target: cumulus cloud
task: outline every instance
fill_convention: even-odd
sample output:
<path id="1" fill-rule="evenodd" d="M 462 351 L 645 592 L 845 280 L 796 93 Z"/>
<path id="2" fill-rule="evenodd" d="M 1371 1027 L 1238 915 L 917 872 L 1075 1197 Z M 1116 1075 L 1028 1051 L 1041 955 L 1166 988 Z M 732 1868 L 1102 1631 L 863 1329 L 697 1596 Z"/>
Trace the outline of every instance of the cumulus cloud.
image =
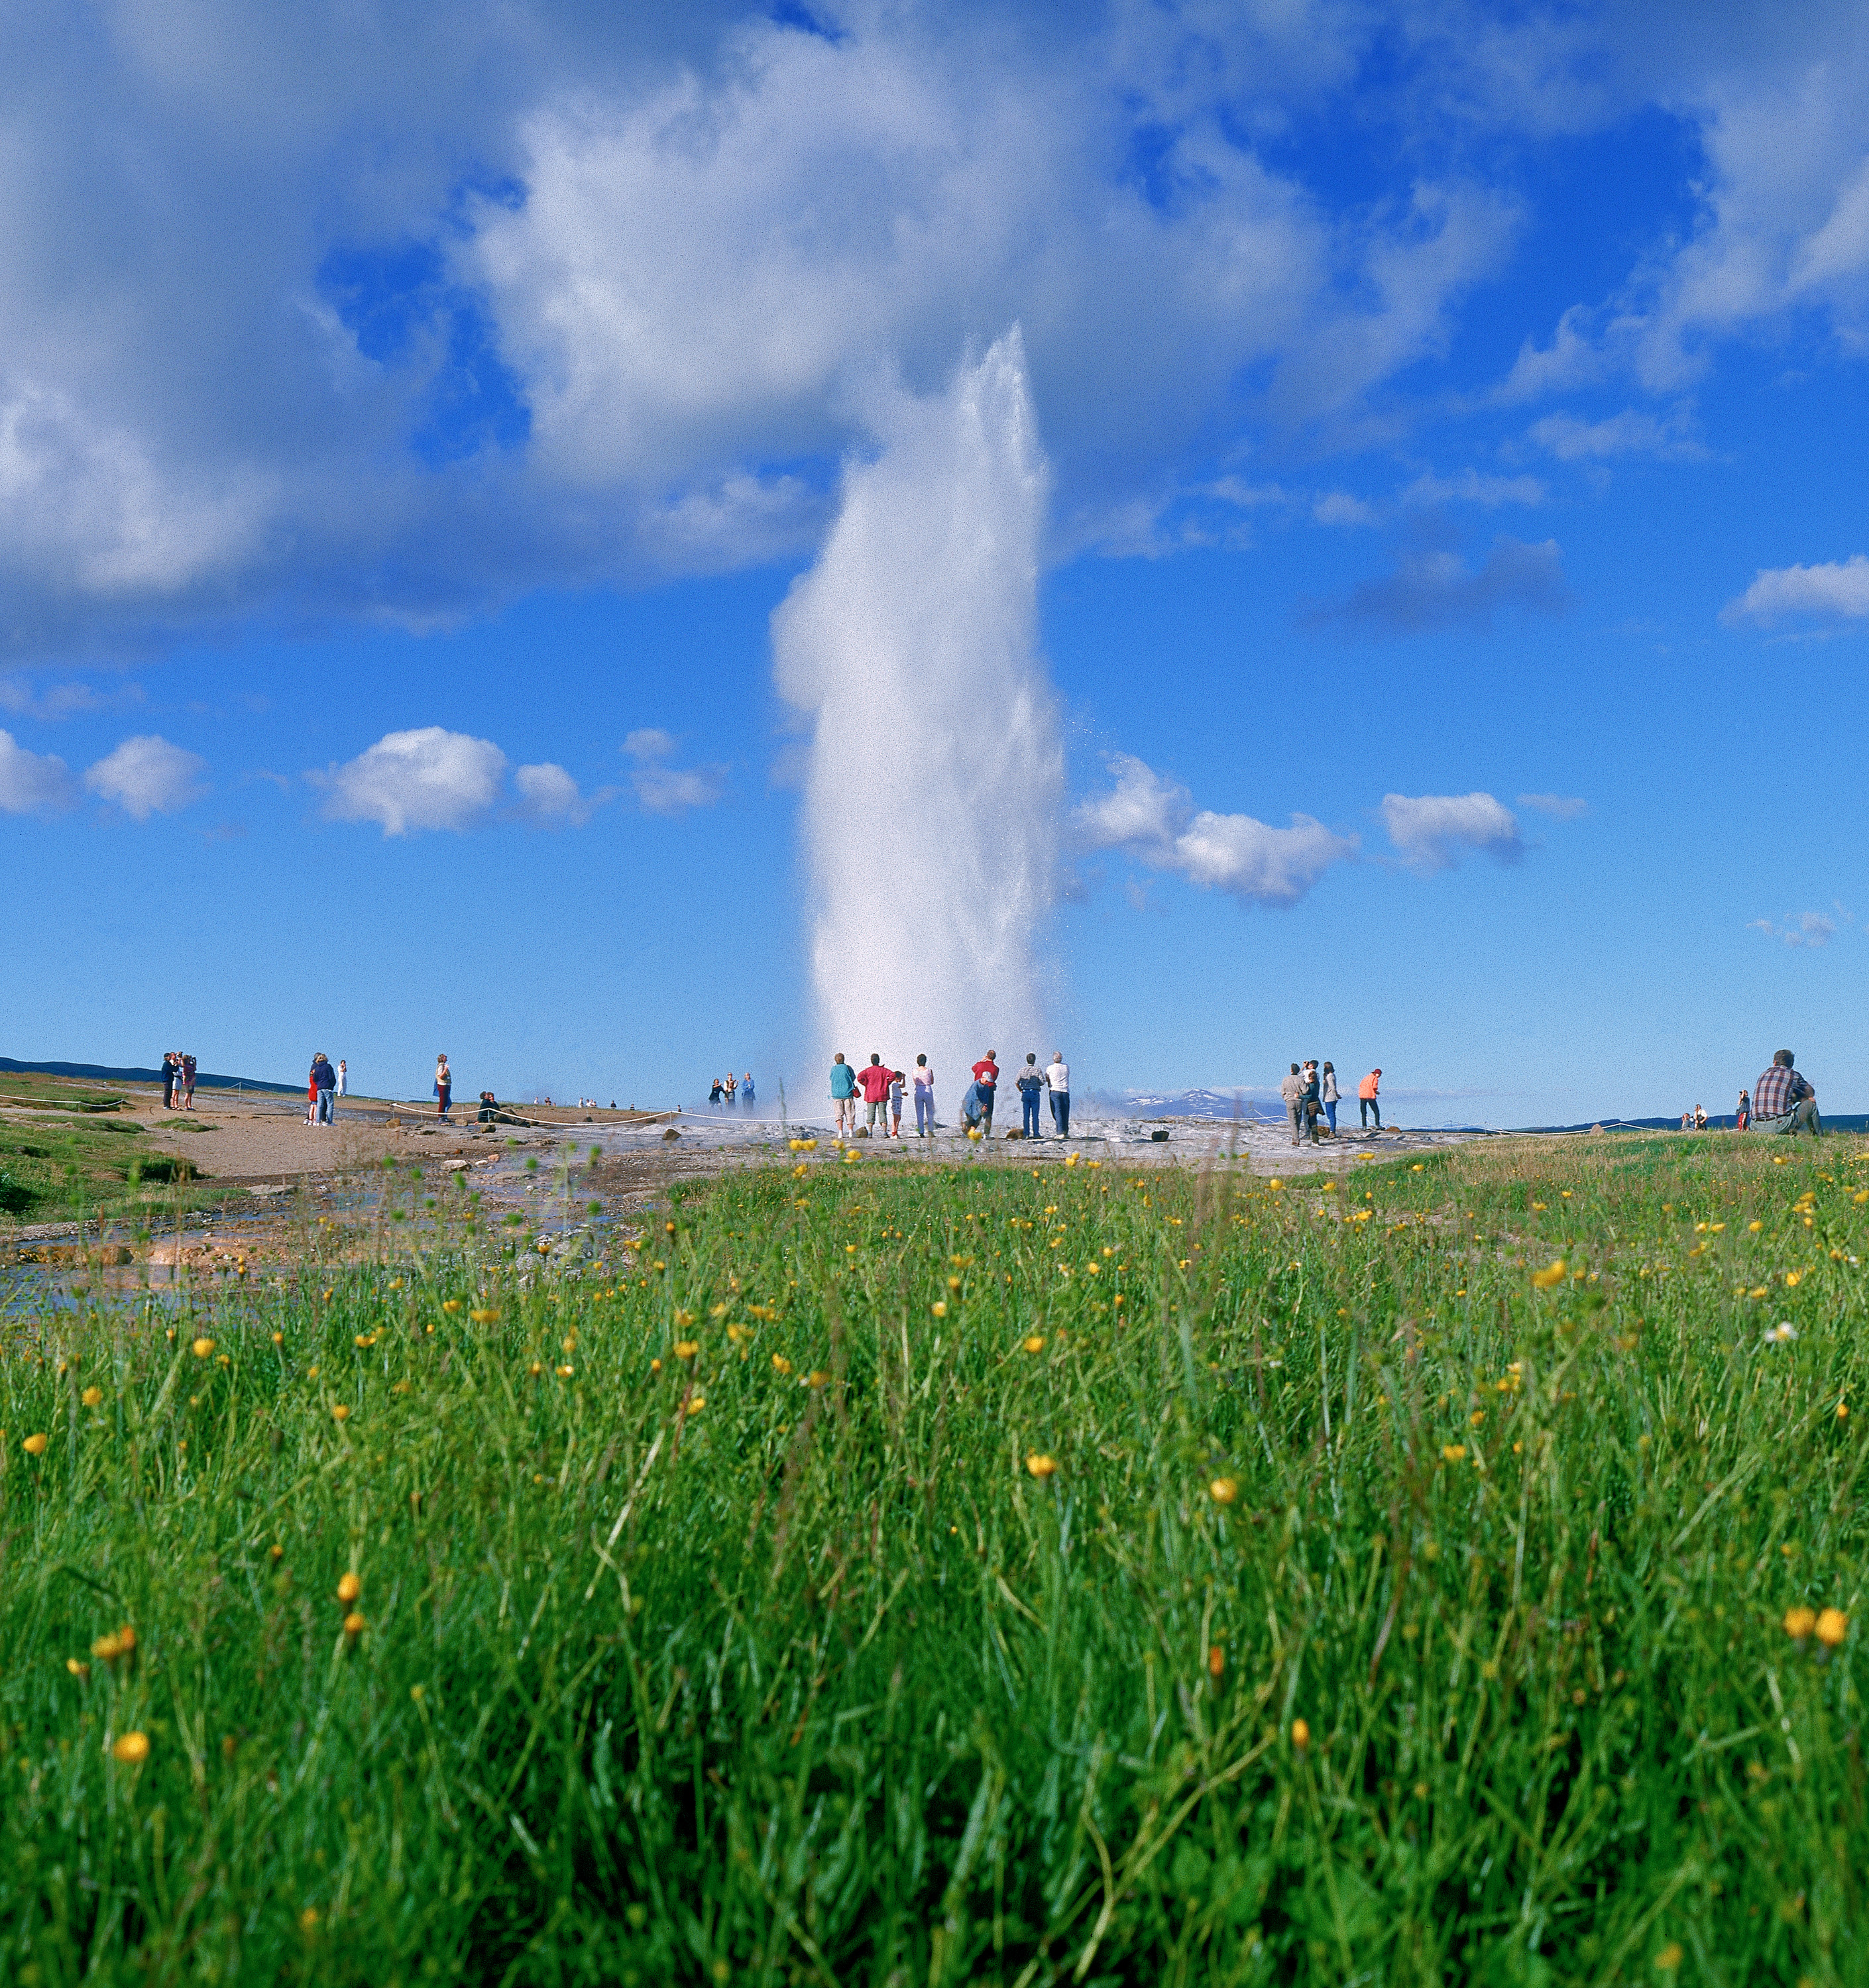
<path id="1" fill-rule="evenodd" d="M 22 674 L 0 676 L 0 710 L 44 722 L 96 714 L 142 703 L 144 693 L 137 684 L 122 684 L 105 691 L 83 681 L 60 681 L 36 688 L 30 678 Z"/>
<path id="2" fill-rule="evenodd" d="M 719 765 L 681 769 L 665 763 L 677 750 L 677 740 L 665 730 L 647 727 L 629 733 L 625 742 L 625 753 L 636 762 L 628 777 L 639 805 L 646 813 L 671 816 L 715 804 L 724 793 L 727 769 Z"/>
<path id="3" fill-rule="evenodd" d="M 207 763 L 197 756 L 154 734 L 130 738 L 88 769 L 84 777 L 85 786 L 105 800 L 116 803 L 138 822 L 146 820 L 151 813 L 175 812 L 201 797 L 205 790 L 199 781 Z"/>
<path id="4" fill-rule="evenodd" d="M 1569 606 L 1570 596 L 1563 574 L 1560 550 L 1555 539 L 1534 545 L 1502 536 L 1478 570 L 1471 568 L 1457 554 L 1441 548 L 1403 554 L 1394 572 L 1360 583 L 1344 601 L 1313 610 L 1306 618 L 1309 626 L 1335 626 L 1353 634 L 1410 634 L 1455 627 L 1486 627 L 1502 608 L 1558 614 Z"/>
<path id="5" fill-rule="evenodd" d="M 1790 617 L 1838 620 L 1869 618 L 1869 557 L 1858 553 L 1843 562 L 1759 570 L 1749 587 L 1722 610 L 1721 620 L 1731 626 L 1745 620 L 1767 625 Z"/>
<path id="6" fill-rule="evenodd" d="M 70 806 L 76 797 L 76 783 L 63 760 L 53 756 L 39 756 L 19 745 L 10 732 L 0 729 L 0 812 L 16 814 L 48 813 Z"/>
<path id="7" fill-rule="evenodd" d="M 1515 799 L 1519 807 L 1559 820 L 1572 820 L 1586 812 L 1588 804 L 1583 799 L 1563 796 L 1553 793 L 1521 793 Z"/>
<path id="8" fill-rule="evenodd" d="M 493 742 L 435 725 L 389 733 L 355 759 L 315 777 L 327 792 L 324 812 L 331 820 L 378 823 L 388 837 L 424 830 L 463 830 L 487 820 L 499 802 L 507 761 L 505 754 Z"/>
<path id="9" fill-rule="evenodd" d="M 1490 793 L 1475 792 L 1467 795 L 1408 796 L 1393 793 L 1385 796 L 1380 810 L 1387 836 L 1404 862 L 1419 870 L 1428 871 L 1453 867 L 1468 853 L 1483 853 L 1509 865 L 1520 860 L 1524 848 L 1514 815 Z"/>
<path id="10" fill-rule="evenodd" d="M 1275 828 L 1247 815 L 1194 810 L 1188 791 L 1131 755 L 1114 754 L 1107 758 L 1114 785 L 1108 793 L 1087 799 L 1075 810 L 1073 825 L 1078 844 L 1085 850 L 1121 849 L 1153 869 L 1180 874 L 1200 888 L 1221 890 L 1246 903 L 1283 906 L 1299 901 L 1329 866 L 1356 854 L 1356 839 L 1338 836 L 1309 816 L 1294 813 L 1290 828 Z"/>
<path id="11" fill-rule="evenodd" d="M 1181 14 L 1119 3 L 1083 14 L 853 0 L 829 36 L 748 5 L 604 11 L 531 3 L 466 9 L 415 0 L 395 19 L 324 0 L 283 12 L 181 0 L 171 9 L 124 9 L 101 39 L 80 13 L 47 18 L 4 93 L 9 184 L 32 194 L 0 201 L 0 569 L 16 653 L 262 611 L 392 614 L 421 624 L 539 583 L 716 570 L 796 553 L 820 536 L 839 458 L 865 431 L 877 392 L 942 381 L 971 340 L 1023 324 L 1059 484 L 1060 543 L 1099 544 L 1133 498 L 1208 478 L 1247 425 L 1351 419 L 1373 388 L 1448 348 L 1461 297 L 1501 268 L 1522 224 L 1518 203 L 1481 179 L 1410 164 L 1378 199 L 1319 195 L 1288 157 L 1289 125 L 1354 89 L 1378 23 L 1334 0 Z"/>
<path id="12" fill-rule="evenodd" d="M 544 827 L 577 826 L 587 820 L 595 803 L 582 795 L 576 780 L 563 766 L 550 762 L 518 766 L 513 775 L 513 783 L 520 797 L 520 812 L 526 817 Z"/>

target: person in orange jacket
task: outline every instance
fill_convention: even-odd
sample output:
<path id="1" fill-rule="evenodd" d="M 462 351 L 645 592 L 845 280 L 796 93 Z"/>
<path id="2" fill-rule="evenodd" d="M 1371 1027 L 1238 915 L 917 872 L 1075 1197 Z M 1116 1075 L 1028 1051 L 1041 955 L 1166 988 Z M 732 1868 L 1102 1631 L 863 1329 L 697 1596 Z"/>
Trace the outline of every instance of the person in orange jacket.
<path id="1" fill-rule="evenodd" d="M 1380 1067 L 1373 1070 L 1361 1080 L 1359 1088 L 1359 1117 L 1361 1124 L 1366 1129 L 1370 1114 L 1373 1114 L 1376 1130 L 1383 1129 L 1378 1095 L 1382 1071 Z"/>

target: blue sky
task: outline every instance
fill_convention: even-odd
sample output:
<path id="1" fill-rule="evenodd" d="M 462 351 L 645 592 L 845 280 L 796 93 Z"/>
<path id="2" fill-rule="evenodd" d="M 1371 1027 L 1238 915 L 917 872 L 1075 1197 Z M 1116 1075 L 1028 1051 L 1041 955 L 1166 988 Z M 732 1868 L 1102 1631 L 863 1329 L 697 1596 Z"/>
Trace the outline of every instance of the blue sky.
<path id="1" fill-rule="evenodd" d="M 1403 1117 L 1510 1124 L 1729 1105 L 1783 1043 L 1838 1111 L 1869 1108 L 1869 1054 L 1850 1023 L 1867 926 L 1858 703 L 1869 601 L 1860 447 L 1869 402 L 1869 25 L 1858 8 L 1336 4 L 828 8 L 268 9 L 191 0 L 49 16 L 0 85 L 11 158 L 0 223 L 0 845 L 19 904 L 0 986 L 0 1049 L 13 1056 L 147 1063 L 178 1043 L 211 1068 L 291 1079 L 316 1047 L 347 1057 L 361 1087 L 418 1093 L 444 1047 L 466 1086 L 670 1104 L 728 1066 L 817 1090 L 798 721 L 774 691 L 770 617 L 826 541 L 845 465 L 876 451 L 892 396 L 930 395 L 1015 323 L 1051 481 L 1038 619 L 1065 756 L 1053 909 L 1034 920 L 1055 1032 L 1087 1087 L 1270 1085 L 1293 1056 L 1383 1067 Z M 912 742 L 887 724 L 852 766 L 873 796 L 877 945 L 915 952 L 913 892 L 892 893 L 892 851 L 916 799 Z"/>

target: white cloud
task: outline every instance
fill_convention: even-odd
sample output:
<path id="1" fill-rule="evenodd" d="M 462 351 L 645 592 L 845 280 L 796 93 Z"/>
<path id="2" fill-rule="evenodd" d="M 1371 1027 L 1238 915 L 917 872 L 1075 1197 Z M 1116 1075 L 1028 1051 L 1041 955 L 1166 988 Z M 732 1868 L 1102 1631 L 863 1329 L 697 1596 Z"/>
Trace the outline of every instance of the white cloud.
<path id="1" fill-rule="evenodd" d="M 107 800 L 116 802 L 137 821 L 146 820 L 152 813 L 174 813 L 201 797 L 205 790 L 199 783 L 207 763 L 197 756 L 154 735 L 130 737 L 86 771 L 84 785 Z"/>
<path id="2" fill-rule="evenodd" d="M 1731 625 L 1746 620 L 1767 625 L 1789 616 L 1833 620 L 1859 620 L 1869 617 L 1869 556 L 1857 553 L 1843 562 L 1760 570 L 1747 590 L 1724 607 L 1720 619 Z"/>
<path id="3" fill-rule="evenodd" d="M 1588 804 L 1583 799 L 1564 796 L 1552 793 L 1521 793 L 1515 799 L 1519 807 L 1560 820 L 1575 819 L 1587 811 Z"/>
<path id="4" fill-rule="evenodd" d="M 1551 414 L 1534 424 L 1529 431 L 1530 440 L 1563 462 L 1604 461 L 1629 455 L 1674 460 L 1701 458 L 1706 452 L 1693 437 L 1691 416 L 1684 407 L 1677 407 L 1665 421 L 1644 411 L 1630 408 L 1593 424 L 1564 414 Z"/>
<path id="5" fill-rule="evenodd" d="M 631 732 L 625 741 L 625 754 L 637 762 L 629 777 L 640 806 L 647 813 L 669 816 L 715 804 L 724 792 L 727 769 L 718 765 L 696 769 L 677 769 L 663 763 L 675 754 L 678 742 L 671 733 L 658 728 L 645 728 Z"/>
<path id="6" fill-rule="evenodd" d="M 1349 493 L 1334 490 L 1320 495 L 1314 501 L 1312 514 L 1315 522 L 1326 526 L 1357 526 L 1373 523 L 1376 515 L 1369 503 Z"/>
<path id="7" fill-rule="evenodd" d="M 520 766 L 514 773 L 513 783 L 520 797 L 520 813 L 534 821 L 545 826 L 580 825 L 589 819 L 594 804 L 581 794 L 577 782 L 563 766 L 550 762 Z"/>
<path id="8" fill-rule="evenodd" d="M 1152 868 L 1180 874 L 1200 888 L 1221 889 L 1248 903 L 1288 906 L 1302 898 L 1329 866 L 1356 854 L 1356 838 L 1339 837 L 1308 816 L 1294 814 L 1290 828 L 1275 828 L 1249 816 L 1194 810 L 1188 792 L 1132 755 L 1112 754 L 1107 762 L 1115 781 L 1111 791 L 1081 803 L 1072 817 L 1076 840 L 1085 849 L 1121 848 Z"/>
<path id="9" fill-rule="evenodd" d="M 57 682 L 36 690 L 29 678 L 18 674 L 0 676 L 0 709 L 44 722 L 99 713 L 143 702 L 141 688 L 134 684 L 121 685 L 107 692 L 90 684 L 80 681 Z"/>
<path id="10" fill-rule="evenodd" d="M 1810 948 L 1826 946 L 1838 929 L 1835 918 L 1815 911 L 1800 915 L 1787 915 L 1781 923 L 1765 918 L 1751 921 L 1749 928 L 1777 939 L 1792 948 Z"/>
<path id="11" fill-rule="evenodd" d="M 1454 867 L 1468 851 L 1485 853 L 1508 864 L 1519 860 L 1524 850 L 1514 815 L 1488 793 L 1476 792 L 1468 795 L 1409 796 L 1392 793 L 1384 796 L 1380 809 L 1388 837 L 1404 861 L 1424 871 Z"/>
<path id="12" fill-rule="evenodd" d="M 490 741 L 432 726 L 389 733 L 357 758 L 313 778 L 328 793 L 323 812 L 334 820 L 379 823 L 386 837 L 401 837 L 419 830 L 466 830 L 487 819 L 499 803 L 507 759 Z"/>
<path id="13" fill-rule="evenodd" d="M 76 797 L 76 784 L 65 762 L 56 756 L 37 755 L 18 745 L 10 732 L 0 729 L 0 812 L 17 814 L 49 812 L 70 806 Z"/>
<path id="14" fill-rule="evenodd" d="M 1459 501 L 1494 509 L 1504 505 L 1534 506 L 1544 502 L 1547 492 L 1542 481 L 1528 474 L 1509 477 L 1483 473 L 1469 466 L 1451 478 L 1443 478 L 1430 471 L 1423 473 L 1401 493 L 1405 503 L 1440 505 Z"/>

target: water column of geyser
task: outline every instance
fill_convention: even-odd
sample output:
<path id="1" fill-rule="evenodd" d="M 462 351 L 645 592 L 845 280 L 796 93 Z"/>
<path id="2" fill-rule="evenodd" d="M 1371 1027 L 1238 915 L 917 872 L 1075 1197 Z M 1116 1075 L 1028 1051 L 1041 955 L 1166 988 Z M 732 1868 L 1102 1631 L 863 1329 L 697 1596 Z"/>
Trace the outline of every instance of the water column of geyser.
<path id="1" fill-rule="evenodd" d="M 971 1063 L 990 1046 L 1007 1063 L 1055 1047 L 1038 1032 L 1048 1007 L 1039 954 L 1053 895 L 1063 764 L 1053 698 L 1035 644 L 1038 556 L 1048 478 L 1028 388 L 1022 341 L 1015 327 L 933 398 L 899 397 L 882 424 L 878 455 L 846 466 L 840 511 L 814 567 L 798 580 L 772 618 L 776 674 L 781 695 L 815 720 L 803 806 L 820 1064 L 836 1049 L 860 1065 L 873 1050 L 905 1070 L 926 1052 L 936 1074 L 942 1121 L 953 1124 Z M 1017 1124 L 1009 1067 L 997 1120 Z"/>

